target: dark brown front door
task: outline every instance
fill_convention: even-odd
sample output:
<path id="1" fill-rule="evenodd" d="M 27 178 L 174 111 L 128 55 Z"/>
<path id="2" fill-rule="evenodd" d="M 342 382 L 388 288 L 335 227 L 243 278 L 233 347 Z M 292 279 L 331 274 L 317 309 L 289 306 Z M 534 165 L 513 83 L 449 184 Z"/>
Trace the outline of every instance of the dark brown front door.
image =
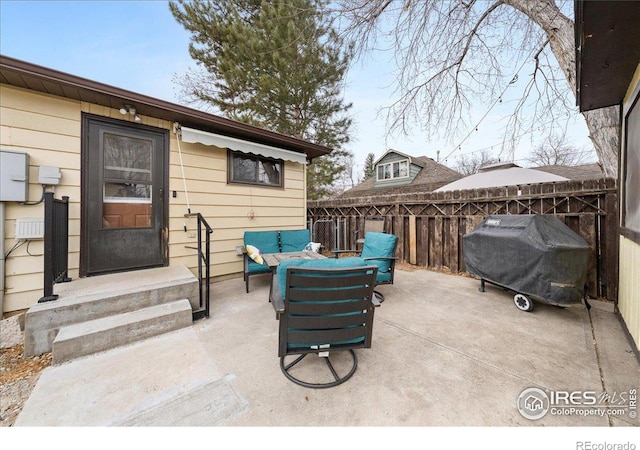
<path id="1" fill-rule="evenodd" d="M 83 118 L 82 172 L 82 202 L 81 275 L 85 276 L 168 265 L 166 228 L 167 224 L 168 132 L 164 130 L 85 114 Z"/>

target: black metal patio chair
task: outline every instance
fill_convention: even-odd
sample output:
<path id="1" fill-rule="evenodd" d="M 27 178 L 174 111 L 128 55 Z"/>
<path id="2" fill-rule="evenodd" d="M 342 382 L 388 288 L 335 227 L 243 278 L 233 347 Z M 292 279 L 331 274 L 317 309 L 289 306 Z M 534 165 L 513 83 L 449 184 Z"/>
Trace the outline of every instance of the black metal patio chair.
<path id="1" fill-rule="evenodd" d="M 295 383 L 308 388 L 328 388 L 344 383 L 355 373 L 358 361 L 354 349 L 371 348 L 374 307 L 372 302 L 377 266 L 327 268 L 330 264 L 341 266 L 340 260 L 331 259 L 316 261 L 304 261 L 306 265 L 295 267 L 300 261 L 283 261 L 272 285 L 271 300 L 279 320 L 279 343 L 278 354 L 282 371 L 287 378 Z M 326 362 L 329 372 L 319 371 L 317 365 L 318 359 L 307 360 L 304 364 L 299 364 L 309 355 L 316 355 Z"/>

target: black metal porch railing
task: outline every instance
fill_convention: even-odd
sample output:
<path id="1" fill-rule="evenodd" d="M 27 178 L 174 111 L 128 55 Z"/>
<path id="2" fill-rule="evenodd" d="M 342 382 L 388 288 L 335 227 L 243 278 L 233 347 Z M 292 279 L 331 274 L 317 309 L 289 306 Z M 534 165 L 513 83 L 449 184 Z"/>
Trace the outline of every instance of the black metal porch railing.
<path id="1" fill-rule="evenodd" d="M 210 236 L 214 231 L 200 213 L 188 213 L 184 217 L 197 217 L 197 248 L 186 246 L 188 248 L 193 248 L 197 250 L 198 254 L 198 268 L 199 290 L 199 309 L 193 312 L 193 320 L 198 320 L 204 317 L 209 317 L 210 311 Z M 204 233 L 204 251 L 203 248 L 203 231 Z M 203 275 L 203 264 L 204 266 L 204 278 Z"/>
<path id="2" fill-rule="evenodd" d="M 53 294 L 53 285 L 56 283 L 72 281 L 68 276 L 68 217 L 69 197 L 63 196 L 61 200 L 54 198 L 53 192 L 46 192 L 44 198 L 44 296 L 39 299 L 38 303 L 56 300 L 58 295 Z"/>

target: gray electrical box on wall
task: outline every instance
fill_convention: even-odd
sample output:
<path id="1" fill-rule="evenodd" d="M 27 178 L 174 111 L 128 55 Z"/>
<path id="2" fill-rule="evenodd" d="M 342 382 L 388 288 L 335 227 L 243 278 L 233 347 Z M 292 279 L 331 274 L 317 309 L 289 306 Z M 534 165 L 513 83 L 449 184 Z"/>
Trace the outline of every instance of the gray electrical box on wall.
<path id="1" fill-rule="evenodd" d="M 61 177 L 61 172 L 58 167 L 44 166 L 40 166 L 38 173 L 38 182 L 43 185 L 59 185 Z"/>
<path id="2" fill-rule="evenodd" d="M 26 202 L 28 198 L 29 172 L 29 154 L 22 152 L 16 152 L 0 150 L 0 201 L 7 201 Z"/>

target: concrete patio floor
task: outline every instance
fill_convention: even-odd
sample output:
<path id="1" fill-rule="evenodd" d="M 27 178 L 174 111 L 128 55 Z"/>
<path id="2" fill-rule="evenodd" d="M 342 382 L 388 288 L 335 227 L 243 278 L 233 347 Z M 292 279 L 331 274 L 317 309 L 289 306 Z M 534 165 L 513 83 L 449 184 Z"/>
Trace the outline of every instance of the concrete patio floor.
<path id="1" fill-rule="evenodd" d="M 251 292 L 246 295 L 242 279 L 227 280 L 212 285 L 211 317 L 194 323 L 190 328 L 45 369 L 17 421 L 15 426 L 190 426 L 261 427 L 284 426 L 356 426 L 379 427 L 484 426 L 619 427 L 640 425 L 635 411 L 629 408 L 629 393 L 639 387 L 640 366 L 609 303 L 593 301 L 590 312 L 583 306 L 563 308 L 537 303 L 530 314 L 516 309 L 510 292 L 488 285 L 485 293 L 478 292 L 479 281 L 470 278 L 421 270 L 396 270 L 395 285 L 379 287 L 387 299 L 375 312 L 372 349 L 358 350 L 358 370 L 348 382 L 335 388 L 315 390 L 294 385 L 281 374 L 277 354 L 278 324 L 268 298 L 269 278 L 253 276 Z M 590 391 L 611 396 L 608 408 L 603 403 L 588 409 L 592 414 L 554 414 L 552 408 L 543 418 L 533 421 L 522 416 L 516 406 L 518 395 L 531 386 L 547 391 Z M 623 399 L 617 416 L 597 413 L 611 411 Z"/>

